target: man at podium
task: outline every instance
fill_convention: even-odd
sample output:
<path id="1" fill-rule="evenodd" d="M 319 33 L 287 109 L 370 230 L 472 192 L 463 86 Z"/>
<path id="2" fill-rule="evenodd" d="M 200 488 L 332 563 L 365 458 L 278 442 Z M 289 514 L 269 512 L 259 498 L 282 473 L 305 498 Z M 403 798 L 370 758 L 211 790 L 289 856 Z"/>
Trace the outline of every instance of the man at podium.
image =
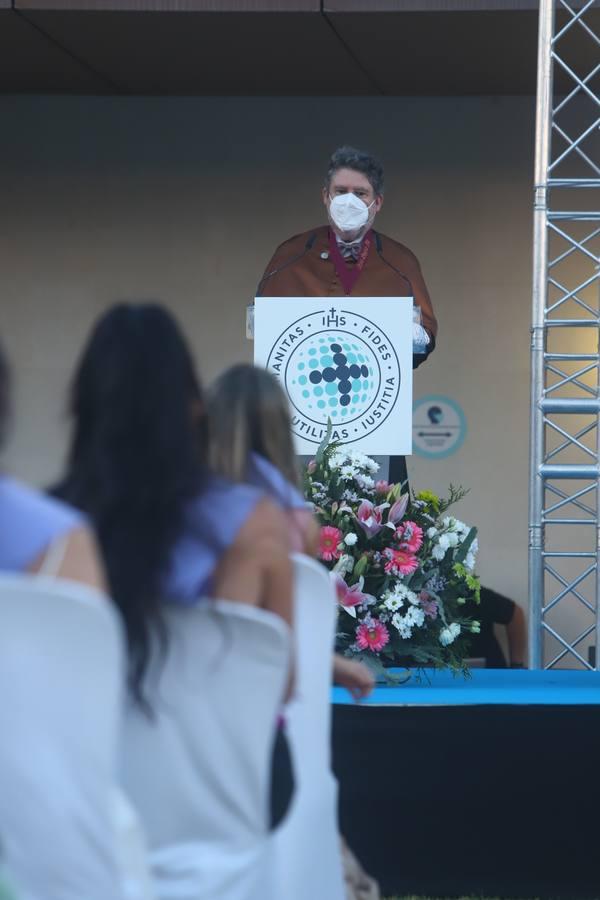
<path id="1" fill-rule="evenodd" d="M 428 291 L 416 256 L 404 245 L 374 230 L 373 223 L 383 204 L 383 167 L 379 161 L 367 153 L 345 146 L 335 151 L 330 160 L 322 195 L 329 223 L 292 237 L 278 247 L 266 268 L 257 290 L 257 296 L 412 296 L 420 311 L 420 322 L 415 322 L 413 368 L 422 363 L 435 347 L 437 325 Z"/>
<path id="2" fill-rule="evenodd" d="M 257 296 L 327 297 L 344 295 L 369 297 L 382 296 L 414 297 L 413 346 L 413 369 L 421 364 L 435 348 L 437 325 L 428 291 L 416 256 L 404 245 L 376 231 L 373 227 L 375 218 L 383 204 L 384 176 L 382 164 L 371 155 L 346 145 L 335 151 L 330 160 L 321 195 L 329 223 L 292 237 L 278 246 L 267 266 L 257 289 Z M 390 458 L 389 480 L 406 480 L 406 465 L 403 457 Z"/>

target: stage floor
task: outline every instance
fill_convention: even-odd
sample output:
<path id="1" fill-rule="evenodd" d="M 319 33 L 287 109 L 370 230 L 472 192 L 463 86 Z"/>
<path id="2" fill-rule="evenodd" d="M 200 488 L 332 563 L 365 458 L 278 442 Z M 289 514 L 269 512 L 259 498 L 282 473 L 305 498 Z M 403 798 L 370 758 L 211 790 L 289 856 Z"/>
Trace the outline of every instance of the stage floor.
<path id="1" fill-rule="evenodd" d="M 600 807 L 600 673 L 578 671 L 474 670 L 470 679 L 432 671 L 429 677 L 397 687 L 378 686 L 369 700 L 356 705 L 343 688 L 333 690 L 333 765 L 340 784 L 340 829 L 365 867 L 380 881 L 384 895 L 529 897 L 574 900 L 600 897 L 600 876 L 597 863 L 597 811 Z"/>

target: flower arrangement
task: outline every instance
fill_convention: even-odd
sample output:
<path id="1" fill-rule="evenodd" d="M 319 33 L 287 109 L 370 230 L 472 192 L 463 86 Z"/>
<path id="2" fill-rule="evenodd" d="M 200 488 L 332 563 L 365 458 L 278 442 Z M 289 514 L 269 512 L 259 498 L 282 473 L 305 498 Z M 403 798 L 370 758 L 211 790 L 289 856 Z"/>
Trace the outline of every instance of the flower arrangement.
<path id="1" fill-rule="evenodd" d="M 379 467 L 373 459 L 358 451 L 326 441 L 306 468 L 304 481 L 306 498 L 312 503 L 321 526 L 319 556 L 334 574 L 339 605 L 337 649 L 346 655 L 361 659 L 377 671 L 409 661 L 418 666 L 431 665 L 465 670 L 469 634 L 479 632 L 479 623 L 464 614 L 466 600 L 479 600 L 480 582 L 474 571 L 478 546 L 476 529 L 447 514 L 448 508 L 463 497 L 466 491 L 451 486 L 446 500 L 427 490 L 416 494 L 401 493 L 401 485 L 375 480 Z"/>

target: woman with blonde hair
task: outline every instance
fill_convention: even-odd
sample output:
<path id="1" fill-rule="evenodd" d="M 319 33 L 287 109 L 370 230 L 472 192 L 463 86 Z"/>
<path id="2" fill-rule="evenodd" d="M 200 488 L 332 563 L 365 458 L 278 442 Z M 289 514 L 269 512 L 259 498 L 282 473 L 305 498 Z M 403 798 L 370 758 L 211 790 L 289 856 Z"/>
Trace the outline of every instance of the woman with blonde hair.
<path id="1" fill-rule="evenodd" d="M 313 556 L 317 554 L 319 528 L 309 505 L 300 493 L 300 480 L 293 441 L 291 420 L 287 400 L 276 379 L 264 369 L 247 364 L 240 364 L 230 368 L 215 381 L 208 392 L 209 436 L 209 464 L 216 473 L 235 482 L 246 482 L 262 488 L 286 512 L 289 528 L 290 549 Z"/>
<path id="2" fill-rule="evenodd" d="M 247 364 L 239 364 L 225 371 L 208 390 L 209 465 L 218 474 L 234 482 L 245 482 L 258 486 L 279 505 L 286 515 L 290 550 L 317 556 L 319 528 L 310 504 L 306 502 L 299 489 L 299 476 L 292 434 L 292 426 L 287 399 L 275 377 L 264 369 Z M 367 696 L 373 688 L 374 680 L 371 671 L 362 663 L 333 654 L 333 677 L 335 682 L 345 687 L 358 699 Z M 342 839 L 342 853 L 347 900 L 376 900 L 380 897 L 377 885 L 365 872 Z M 281 817 L 289 799 L 290 784 L 280 792 L 289 796 L 278 797 L 278 783 L 289 781 L 287 749 L 283 739 L 276 744 L 274 763 L 274 821 Z"/>
<path id="3" fill-rule="evenodd" d="M 260 488 L 277 503 L 286 515 L 290 551 L 317 557 L 319 529 L 310 504 L 305 501 L 299 489 L 299 477 L 292 434 L 292 425 L 287 399 L 276 378 L 265 369 L 247 364 L 238 364 L 225 371 L 208 389 L 209 464 L 213 471 L 232 482 L 252 484 Z M 350 690 L 357 700 L 371 693 L 374 681 L 370 670 L 362 664 L 335 654 L 334 659 L 334 681 Z"/>

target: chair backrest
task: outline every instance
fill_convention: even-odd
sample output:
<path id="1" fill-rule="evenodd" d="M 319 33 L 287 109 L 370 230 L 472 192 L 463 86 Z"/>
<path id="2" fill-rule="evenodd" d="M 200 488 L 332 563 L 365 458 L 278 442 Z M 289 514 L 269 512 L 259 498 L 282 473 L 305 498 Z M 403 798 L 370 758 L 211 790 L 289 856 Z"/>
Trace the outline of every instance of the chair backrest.
<path id="1" fill-rule="evenodd" d="M 286 727 L 294 769 L 296 789 L 287 815 L 272 837 L 270 852 L 271 891 L 274 897 L 284 897 L 288 900 L 312 900 L 316 896 L 334 900 L 344 900 L 345 892 L 343 882 L 337 819 L 337 783 L 331 771 L 330 753 L 331 737 L 331 690 L 335 624 L 337 615 L 337 606 L 334 586 L 325 568 L 314 560 L 298 554 L 293 557 L 295 594 L 294 617 L 296 643 L 295 696 L 285 709 Z"/>
<path id="2" fill-rule="evenodd" d="M 295 603 L 294 608 L 295 654 L 295 695 L 288 707 L 288 726 L 294 754 L 304 757 L 301 769 L 310 777 L 307 766 L 314 767 L 322 772 L 330 769 L 331 693 L 335 622 L 337 614 L 337 607 L 335 591 L 328 572 L 319 562 L 301 554 L 293 554 Z"/>
<path id="3" fill-rule="evenodd" d="M 104 900 L 123 897 L 118 863 L 112 804 L 121 709 L 123 673 L 123 645 L 119 620 L 107 597 L 76 583 L 42 577 L 1 575 L 0 586 L 0 842 L 7 867 L 23 898 L 34 900 Z"/>
<path id="4" fill-rule="evenodd" d="M 152 716 L 130 703 L 126 717 L 121 758 L 122 783 L 141 816 L 153 859 L 158 858 L 163 848 L 206 845 L 245 850 L 267 836 L 271 754 L 277 715 L 283 698 L 290 660 L 290 636 L 288 627 L 278 616 L 250 606 L 226 601 L 204 601 L 195 608 L 167 608 L 168 649 L 164 655 L 156 648 L 145 679 L 145 695 L 152 708 Z"/>

